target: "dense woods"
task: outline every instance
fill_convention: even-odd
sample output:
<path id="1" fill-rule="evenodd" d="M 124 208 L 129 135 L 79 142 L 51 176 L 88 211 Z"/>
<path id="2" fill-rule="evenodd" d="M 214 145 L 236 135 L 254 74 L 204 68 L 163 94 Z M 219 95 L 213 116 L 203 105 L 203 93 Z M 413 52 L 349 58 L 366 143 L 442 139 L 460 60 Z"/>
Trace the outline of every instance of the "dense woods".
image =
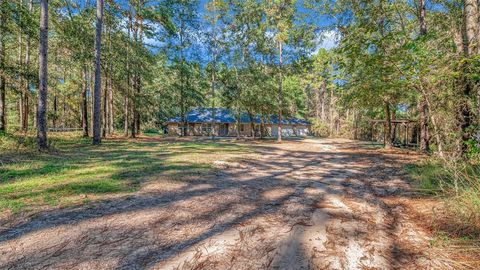
<path id="1" fill-rule="evenodd" d="M 47 148 L 47 130 L 58 128 L 79 128 L 85 137 L 92 136 L 94 144 L 100 143 L 101 138 L 115 134 L 134 137 L 146 129 L 161 129 L 166 119 L 179 115 L 185 120 L 185 114 L 194 107 L 225 107 L 250 114 L 274 114 L 279 118 L 292 116 L 308 118 L 314 123 L 313 132 L 319 136 L 342 136 L 361 139 L 380 139 L 387 147 L 416 142 L 422 151 L 443 156 L 447 153 L 466 158 L 478 157 L 478 127 L 480 120 L 480 91 L 478 74 L 479 8 L 475 1 L 334 1 L 238 1 L 234 0 L 192 1 L 84 1 L 54 0 L 38 2 L 20 0 L 1 2 L 1 33 L 0 130 L 9 132 L 38 130 L 38 147 Z M 412 122 L 405 131 L 398 119 Z M 383 120 L 373 128 L 371 120 Z M 335 44 L 326 48 L 325 41 Z"/>

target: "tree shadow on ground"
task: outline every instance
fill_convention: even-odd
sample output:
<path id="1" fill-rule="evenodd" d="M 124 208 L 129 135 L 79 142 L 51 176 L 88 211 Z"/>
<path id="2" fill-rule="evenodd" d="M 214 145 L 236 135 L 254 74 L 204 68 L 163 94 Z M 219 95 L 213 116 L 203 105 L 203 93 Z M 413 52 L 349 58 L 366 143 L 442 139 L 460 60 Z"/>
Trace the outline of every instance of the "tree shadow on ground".
<path id="1" fill-rule="evenodd" d="M 234 228 L 254 218 L 280 212 L 295 218 L 308 218 L 317 205 L 322 203 L 323 197 L 309 195 L 306 190 L 313 187 L 322 189 L 324 193 L 342 195 L 345 191 L 356 200 L 372 205 L 378 205 L 385 211 L 392 212 L 375 196 L 382 195 L 410 196 L 403 186 L 389 191 L 389 186 L 373 185 L 372 174 L 366 172 L 359 162 L 372 164 L 371 170 L 388 169 L 388 164 L 395 162 L 394 157 L 386 157 L 371 151 L 361 153 L 353 152 L 347 147 L 336 152 L 308 151 L 285 151 L 275 146 L 256 146 L 256 152 L 263 156 L 276 158 L 272 159 L 242 161 L 239 166 L 203 174 L 200 179 L 184 179 L 182 187 L 176 190 L 143 192 L 112 199 L 97 201 L 84 206 L 46 211 L 25 222 L 0 231 L 0 245 L 12 245 L 43 233 L 51 236 L 52 230 L 60 229 L 61 235 L 67 236 L 67 240 L 46 248 L 30 249 L 6 259 L 1 266 L 7 268 L 45 267 L 53 263 L 60 266 L 77 265 L 86 261 L 112 261 L 115 269 L 142 269 L 154 266 L 197 244 Z M 162 166 L 162 162 L 135 152 L 113 151 L 97 160 L 117 158 L 119 167 L 133 167 L 137 170 Z M 401 250 L 395 245 L 395 239 L 389 239 L 392 243 L 390 263 L 394 266 Z M 79 235 L 75 234 L 70 238 L 64 231 L 79 226 L 84 232 Z M 324 163 L 341 165 L 322 173 L 318 172 Z M 198 169 L 180 165 L 174 169 L 182 173 Z M 266 191 L 278 191 L 281 196 L 270 198 L 265 196 Z M 387 230 L 396 231 L 397 224 L 394 217 Z M 294 203 L 300 204 L 299 208 L 292 210 L 285 206 Z M 308 174 L 296 175 L 297 170 L 310 170 Z M 351 231 L 344 237 L 355 237 L 359 232 Z M 361 221 L 361 217 L 352 214 L 349 218 Z M 136 176 L 118 174 L 119 178 Z M 161 170 L 152 169 L 152 174 L 158 174 Z M 348 178 L 355 179 L 359 182 L 344 181 Z M 194 227 L 191 232 L 183 229 Z M 388 174 L 383 180 L 388 181 Z M 317 183 L 324 183 L 320 188 Z"/>
<path id="2" fill-rule="evenodd" d="M 212 165 L 201 161 L 194 162 L 182 157 L 187 155 L 194 154 L 200 157 L 214 153 L 223 153 L 231 155 L 242 154 L 250 150 L 245 147 L 240 147 L 233 144 L 217 144 L 206 142 L 194 143 L 190 142 L 166 143 L 161 141 L 155 142 L 139 142 L 134 144 L 127 141 L 106 141 L 100 148 L 80 143 L 57 149 L 55 152 L 49 153 L 30 152 L 26 153 L 7 153 L 0 158 L 0 208 L 9 208 L 9 205 L 21 204 L 25 202 L 46 199 L 53 200 L 63 198 L 68 195 L 121 193 L 135 191 L 144 183 L 153 177 L 160 178 L 180 179 L 186 175 L 199 175 L 208 173 Z"/>

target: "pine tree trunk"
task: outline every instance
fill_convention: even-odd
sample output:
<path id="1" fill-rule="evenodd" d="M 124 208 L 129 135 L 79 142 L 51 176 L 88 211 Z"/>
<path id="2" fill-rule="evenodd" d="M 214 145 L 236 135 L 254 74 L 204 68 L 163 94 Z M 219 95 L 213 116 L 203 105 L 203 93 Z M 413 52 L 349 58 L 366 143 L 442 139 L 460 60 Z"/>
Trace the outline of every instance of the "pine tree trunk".
<path id="1" fill-rule="evenodd" d="M 325 98 L 326 88 L 326 84 L 325 79 L 322 83 L 321 98 L 321 118 L 322 122 L 325 122 Z"/>
<path id="2" fill-rule="evenodd" d="M 391 109 L 391 120 L 392 124 L 391 133 L 391 141 L 392 145 L 394 145 L 396 138 L 396 134 L 397 124 L 393 122 L 396 120 L 396 111 L 394 108 L 393 112 Z"/>
<path id="3" fill-rule="evenodd" d="M 420 150 L 425 153 L 429 152 L 429 139 L 428 120 L 428 108 L 427 103 L 422 95 L 418 110 L 419 110 L 420 114 Z"/>
<path id="4" fill-rule="evenodd" d="M 242 116 L 238 115 L 237 119 L 236 128 L 236 132 L 237 140 L 241 139 L 240 138 L 240 124 L 241 126 L 240 119 L 241 121 L 240 117 Z"/>
<path id="5" fill-rule="evenodd" d="M 213 60 L 213 67 L 211 77 L 211 84 L 212 104 L 212 115 L 211 132 L 211 139 L 214 140 L 215 138 L 215 116 L 216 118 L 215 111 L 215 88 L 216 76 L 215 78 L 216 72 L 216 56 L 214 51 Z"/>
<path id="6" fill-rule="evenodd" d="M 138 136 L 140 134 L 141 126 L 140 112 L 137 105 L 136 107 L 135 105 L 135 132 Z M 140 84 L 140 77 L 138 76 L 137 80 L 138 78 L 137 93 L 139 97 L 141 87 L 139 86 Z"/>
<path id="7" fill-rule="evenodd" d="M 461 135 L 458 144 L 458 153 L 463 156 L 467 150 L 466 143 L 470 138 L 470 135 L 468 130 L 472 123 L 472 112 L 468 100 L 472 92 L 473 84 L 468 77 L 469 68 L 467 62 L 464 63 L 461 68 L 461 75 L 459 81 L 461 87 L 460 96 L 458 104 L 457 116 Z M 463 53 L 466 58 L 470 57 L 476 50 L 476 37 L 478 25 L 478 6 L 476 0 L 463 0 L 464 7 L 463 14 L 464 17 L 462 29 L 463 49 Z"/>
<path id="8" fill-rule="evenodd" d="M 419 18 L 420 30 L 420 34 L 421 36 L 425 36 L 427 34 L 426 15 L 426 9 L 425 0 L 419 0 Z"/>
<path id="9" fill-rule="evenodd" d="M 329 135 L 332 136 L 333 136 L 334 122 L 334 110 L 333 108 L 334 104 L 334 99 L 333 92 L 334 91 L 330 90 L 330 94 L 329 111 Z"/>
<path id="10" fill-rule="evenodd" d="M 129 121 L 128 122 L 129 116 L 129 105 L 128 107 L 129 100 L 127 94 L 124 99 L 124 136 L 127 137 L 128 137 Z"/>
<path id="11" fill-rule="evenodd" d="M 358 139 L 358 130 L 359 114 L 355 109 L 354 114 L 353 120 L 354 122 L 354 130 L 353 139 L 356 140 Z"/>
<path id="12" fill-rule="evenodd" d="M 131 117 L 130 128 L 131 138 L 135 138 L 136 136 L 136 104 L 135 93 L 136 85 L 135 87 L 136 81 L 136 76 L 134 72 L 133 76 L 132 87 L 132 91 L 131 110 Z"/>
<path id="13" fill-rule="evenodd" d="M 283 103 L 282 105 L 283 97 L 283 89 L 282 91 L 283 83 L 283 77 L 282 70 L 283 58 L 282 43 L 283 42 L 279 41 L 279 78 L 278 99 L 279 104 L 278 113 L 278 131 L 277 142 L 282 142 L 282 109 Z"/>
<path id="14" fill-rule="evenodd" d="M 384 112 L 385 116 L 384 133 L 384 140 L 385 148 L 388 149 L 392 147 L 392 127 L 391 118 L 390 105 L 388 101 L 384 101 Z"/>
<path id="15" fill-rule="evenodd" d="M 82 113 L 81 119 L 82 125 L 83 137 L 88 137 L 89 135 L 89 131 L 88 110 L 88 102 L 87 93 L 88 85 L 87 70 L 86 66 L 83 66 L 82 71 L 82 78 L 83 78 L 82 82 L 81 103 L 81 115 Z"/>
<path id="16" fill-rule="evenodd" d="M 129 104 L 130 100 L 129 96 L 131 92 L 131 81 L 130 62 L 129 58 L 130 54 L 130 45 L 132 21 L 131 10 L 128 14 L 127 36 L 129 41 L 127 45 L 127 53 L 126 57 L 127 61 L 127 65 L 126 70 L 127 68 L 126 77 L 126 86 L 127 84 L 124 100 L 124 137 L 128 137 L 129 133 L 130 122 L 129 121 L 130 114 L 129 113 L 130 108 Z"/>
<path id="17" fill-rule="evenodd" d="M 97 145 L 101 143 L 101 125 L 102 121 L 101 116 L 101 68 L 100 64 L 101 50 L 101 38 L 103 18 L 103 0 L 97 0 L 96 13 L 97 20 L 96 23 L 95 49 L 95 75 L 94 98 L 93 125 L 93 144 Z"/>
<path id="18" fill-rule="evenodd" d="M 57 127 L 56 123 L 57 117 L 57 97 L 56 92 L 54 96 L 53 106 L 54 112 L 52 120 L 53 128 L 56 128 Z"/>
<path id="19" fill-rule="evenodd" d="M 18 49 L 17 70 L 18 80 L 18 84 L 17 88 L 19 92 L 20 96 L 18 110 L 18 118 L 19 122 L 20 130 L 23 130 L 24 122 L 23 124 L 24 116 L 23 118 L 24 100 L 24 96 L 25 92 L 23 88 L 24 86 L 24 74 L 22 74 L 22 70 L 25 68 L 23 64 L 22 57 L 23 59 L 23 48 L 22 44 L 23 40 L 22 37 L 22 33 L 18 33 L 18 38 L 17 45 Z M 19 5 L 23 5 L 22 0 L 19 0 Z M 21 21 L 21 14 L 19 14 L 19 18 Z"/>
<path id="20" fill-rule="evenodd" d="M 253 114 L 251 112 L 247 112 L 248 115 L 250 119 L 251 135 L 254 140 L 255 138 L 255 134 L 254 121 Z"/>
<path id="21" fill-rule="evenodd" d="M 131 132 L 130 130 L 131 134 L 131 138 L 136 138 L 135 119 L 135 101 L 132 101 L 131 108 L 132 106 L 132 117 L 131 121 L 132 119 L 130 126 Z"/>
<path id="22" fill-rule="evenodd" d="M 23 111 L 22 120 L 22 127 L 21 127 L 24 132 L 28 131 L 29 109 L 29 76 L 26 76 L 24 83 L 23 90 L 23 104 L 22 113 Z M 30 51 L 31 43 L 29 35 L 27 35 L 26 40 L 25 64 L 25 70 L 28 70 L 30 65 Z M 32 13 L 33 9 L 33 0 L 30 0 L 29 3 L 29 7 L 28 7 L 30 14 Z"/>
<path id="23" fill-rule="evenodd" d="M 429 139 L 428 110 L 428 105 L 426 99 L 427 99 L 425 91 L 421 90 L 420 93 L 420 98 L 418 106 L 418 110 L 420 114 L 420 150 L 426 153 L 430 151 L 429 143 L 430 137 Z M 426 11 L 425 0 L 419 0 L 419 20 L 420 36 L 426 36 L 427 34 L 426 15 Z"/>
<path id="24" fill-rule="evenodd" d="M 6 102 L 5 98 L 6 94 L 6 83 L 5 81 L 6 79 L 3 72 L 0 72 L 0 133 L 2 133 L 6 132 Z M 0 69 L 4 71 L 5 61 L 5 45 L 4 38 L 3 27 L 0 27 L 0 32 L 1 30 L 0 37 Z M 0 17 L 1 25 L 4 25 L 5 21 L 5 16 L 2 11 L 1 13 L 0 11 Z"/>
<path id="25" fill-rule="evenodd" d="M 94 103 L 94 96 L 93 98 L 94 92 L 94 88 L 95 74 L 90 66 L 88 71 L 89 81 L 89 85 L 90 95 L 88 95 L 88 99 L 89 109 L 90 115 L 89 128 L 90 129 L 92 134 L 92 139 L 93 137 L 93 131 L 94 121 L 93 117 L 94 113 L 94 106 L 93 101 Z"/>
<path id="26" fill-rule="evenodd" d="M 478 5 L 477 0 L 464 0 L 464 14 L 465 32 L 466 36 L 464 37 L 466 40 L 464 46 L 466 55 L 471 55 L 475 54 L 478 50 L 477 41 L 478 27 Z"/>
<path id="27" fill-rule="evenodd" d="M 103 98 L 102 107 L 102 120 L 103 118 L 102 125 L 102 137 L 105 138 L 107 134 L 107 130 L 108 112 L 107 99 L 108 79 L 108 72 L 106 72 L 104 79 L 105 79 L 105 83 L 103 89 L 103 93 L 102 100 Z"/>
<path id="28" fill-rule="evenodd" d="M 108 108 L 109 110 L 108 101 L 108 97 L 109 79 L 110 75 L 109 70 L 109 63 L 110 59 L 105 59 L 104 64 L 105 67 L 104 72 L 104 85 L 102 93 L 102 126 L 102 138 L 106 138 L 108 134 L 108 125 L 109 115 Z M 109 30 L 108 24 L 107 26 L 106 24 L 105 31 L 105 36 L 109 42 L 110 36 L 108 36 Z M 103 47 L 105 51 L 108 51 L 109 47 Z M 107 45 L 109 46 L 109 43 Z"/>
<path id="29" fill-rule="evenodd" d="M 40 30 L 39 53 L 39 90 L 38 94 L 37 117 L 37 140 L 38 146 L 40 150 L 44 150 L 48 148 L 47 139 L 47 121 L 46 117 L 47 103 L 47 92 L 48 90 L 47 85 L 48 73 L 47 75 L 48 37 L 48 0 L 40 0 Z"/>
<path id="30" fill-rule="evenodd" d="M 113 106 L 113 66 L 112 61 L 109 61 L 107 68 L 109 75 L 107 79 L 108 79 L 107 97 L 106 103 L 107 101 L 107 109 L 108 113 L 107 118 L 105 121 L 107 122 L 107 134 L 112 135 L 114 132 L 113 122 L 114 117 Z M 111 38 L 112 32 L 110 28 L 108 29 L 109 51 L 112 51 L 112 36 Z"/>
<path id="31" fill-rule="evenodd" d="M 137 100 L 138 99 L 134 98 L 132 103 L 133 113 L 132 132 L 137 136 L 140 132 L 140 115 L 137 104 Z M 133 76 L 133 83 L 134 97 L 140 97 L 141 87 L 140 69 L 141 68 L 138 62 L 135 63 L 135 68 Z M 134 40 L 136 44 L 141 43 L 142 41 L 142 20 L 138 12 L 135 15 L 135 19 L 133 33 Z M 140 5 L 143 3 L 139 3 Z"/>
<path id="32" fill-rule="evenodd" d="M 111 75 L 110 76 L 109 80 L 108 97 L 108 108 L 109 113 L 108 126 L 108 132 L 110 135 L 114 133 L 114 115 L 113 96 L 113 80 Z M 110 74 L 113 74 L 112 73 L 113 69 L 110 64 Z"/>
<path id="33" fill-rule="evenodd" d="M 68 119 L 67 106 L 65 96 L 63 97 L 62 116 L 62 127 L 68 127 L 67 124 L 66 120 Z"/>

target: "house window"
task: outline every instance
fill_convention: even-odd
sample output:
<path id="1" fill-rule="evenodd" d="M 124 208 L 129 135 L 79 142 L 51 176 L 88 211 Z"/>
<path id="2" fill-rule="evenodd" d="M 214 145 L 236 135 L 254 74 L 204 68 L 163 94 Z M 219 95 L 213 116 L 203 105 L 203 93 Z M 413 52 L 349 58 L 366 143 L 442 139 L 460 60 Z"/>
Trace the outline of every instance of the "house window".
<path id="1" fill-rule="evenodd" d="M 209 134 L 211 132 L 212 126 L 211 124 L 206 124 L 202 125 L 202 133 L 207 134 Z"/>

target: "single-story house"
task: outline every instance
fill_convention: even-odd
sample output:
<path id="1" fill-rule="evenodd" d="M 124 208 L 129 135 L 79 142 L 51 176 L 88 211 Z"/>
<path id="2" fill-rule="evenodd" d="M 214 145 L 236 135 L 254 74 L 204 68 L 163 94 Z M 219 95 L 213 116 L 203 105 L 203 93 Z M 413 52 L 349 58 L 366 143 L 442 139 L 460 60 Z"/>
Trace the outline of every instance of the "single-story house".
<path id="1" fill-rule="evenodd" d="M 182 122 L 182 117 L 174 117 L 165 122 L 167 126 L 168 135 L 182 135 L 182 129 L 186 129 L 187 136 L 209 136 L 213 133 L 217 136 L 237 136 L 237 132 L 242 136 L 251 136 L 255 134 L 256 137 L 263 136 L 278 136 L 278 116 L 274 115 L 257 115 L 251 116 L 244 112 L 240 113 L 236 113 L 229 109 L 221 108 L 197 108 L 190 111 L 186 114 L 186 125 Z M 309 134 L 311 125 L 309 121 L 296 118 L 286 118 L 281 120 L 282 136 L 305 136 Z"/>

